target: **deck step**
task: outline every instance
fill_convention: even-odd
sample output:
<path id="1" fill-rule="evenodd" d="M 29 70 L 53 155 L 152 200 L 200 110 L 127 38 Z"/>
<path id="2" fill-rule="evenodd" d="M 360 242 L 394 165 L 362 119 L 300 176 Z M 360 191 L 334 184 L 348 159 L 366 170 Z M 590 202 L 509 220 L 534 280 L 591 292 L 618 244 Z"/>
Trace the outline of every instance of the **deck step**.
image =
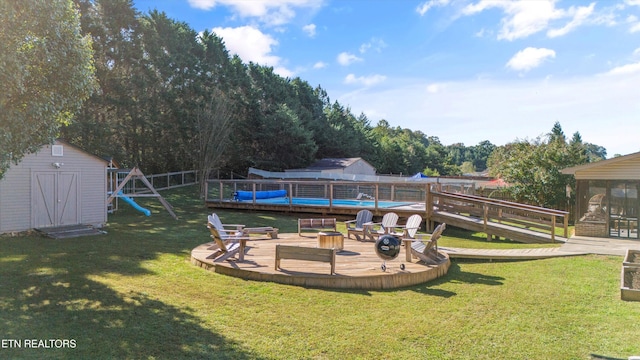
<path id="1" fill-rule="evenodd" d="M 79 224 L 77 225 L 69 225 L 53 227 L 40 228 L 34 229 L 44 234 L 45 236 L 56 239 L 61 239 L 78 237 L 83 236 L 89 236 L 105 234 L 107 233 L 90 225 L 84 224 Z"/>

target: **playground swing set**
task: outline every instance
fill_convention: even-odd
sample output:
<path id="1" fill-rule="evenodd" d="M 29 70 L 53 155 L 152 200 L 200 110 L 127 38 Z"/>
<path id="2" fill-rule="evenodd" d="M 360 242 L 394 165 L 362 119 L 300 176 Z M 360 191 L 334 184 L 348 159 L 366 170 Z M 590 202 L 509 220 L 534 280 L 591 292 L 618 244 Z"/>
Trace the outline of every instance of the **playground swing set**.
<path id="1" fill-rule="evenodd" d="M 175 214 L 171 205 L 158 193 L 139 168 L 135 167 L 128 171 L 125 169 L 109 168 L 109 187 L 107 203 L 111 212 L 117 209 L 117 199 L 121 199 L 134 208 L 147 216 L 151 215 L 150 210 L 146 209 L 135 202 L 134 197 L 156 197 L 175 220 L 178 216 Z M 138 179 L 147 188 L 142 192 L 138 192 L 135 183 Z M 126 174 L 123 179 L 119 179 L 122 174 Z"/>

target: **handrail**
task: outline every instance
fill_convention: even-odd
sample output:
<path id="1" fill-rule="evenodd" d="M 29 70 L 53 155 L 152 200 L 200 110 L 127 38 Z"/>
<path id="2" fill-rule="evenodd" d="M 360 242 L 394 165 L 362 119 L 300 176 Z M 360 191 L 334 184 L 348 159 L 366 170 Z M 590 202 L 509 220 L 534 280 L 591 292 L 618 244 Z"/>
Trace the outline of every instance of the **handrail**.
<path id="1" fill-rule="evenodd" d="M 482 206 L 483 221 L 485 229 L 490 220 L 489 205 L 498 208 L 499 218 L 495 220 L 505 220 L 503 209 L 526 211 L 528 213 L 532 213 L 549 217 L 551 237 L 552 241 L 555 241 L 556 216 L 563 217 L 564 238 L 568 237 L 568 218 L 569 212 L 560 210 L 546 208 L 506 201 L 480 197 L 472 195 L 445 192 L 431 190 L 428 199 L 430 199 L 430 206 L 427 206 L 427 209 L 432 209 L 436 205 L 435 198 L 440 197 L 463 201 Z"/>
<path id="2" fill-rule="evenodd" d="M 482 197 L 474 195 L 454 193 L 431 191 L 434 193 L 438 193 L 451 194 L 471 199 L 477 199 L 481 201 L 491 203 L 508 205 L 512 205 L 521 208 L 525 208 L 534 210 L 538 209 L 542 209 L 546 212 L 550 213 L 554 213 L 559 216 L 565 215 L 570 213 L 568 211 L 553 209 L 546 208 L 533 205 L 524 204 L 515 202 L 497 199 Z"/>

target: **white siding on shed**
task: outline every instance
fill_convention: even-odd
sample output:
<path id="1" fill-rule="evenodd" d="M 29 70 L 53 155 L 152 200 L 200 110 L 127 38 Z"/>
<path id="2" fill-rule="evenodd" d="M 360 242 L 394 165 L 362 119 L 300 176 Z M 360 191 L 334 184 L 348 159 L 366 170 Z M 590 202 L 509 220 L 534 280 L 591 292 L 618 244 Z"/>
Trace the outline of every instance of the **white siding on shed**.
<path id="1" fill-rule="evenodd" d="M 370 175 L 375 175 L 375 168 L 361 158 L 348 166 L 344 168 L 344 174 Z"/>
<path id="2" fill-rule="evenodd" d="M 81 224 L 89 224 L 100 227 L 106 223 L 107 219 L 106 194 L 107 188 L 107 162 L 64 142 L 56 141 L 55 145 L 63 146 L 63 156 L 53 156 L 51 145 L 43 146 L 41 150 L 35 153 L 26 155 L 18 165 L 12 165 L 0 182 L 0 233 L 12 231 L 24 231 L 34 227 L 34 223 L 32 207 L 34 203 L 32 197 L 32 180 L 35 173 L 77 173 L 79 184 L 78 196 L 80 197 L 79 206 L 79 219 Z M 53 165 L 58 162 L 59 168 Z"/>

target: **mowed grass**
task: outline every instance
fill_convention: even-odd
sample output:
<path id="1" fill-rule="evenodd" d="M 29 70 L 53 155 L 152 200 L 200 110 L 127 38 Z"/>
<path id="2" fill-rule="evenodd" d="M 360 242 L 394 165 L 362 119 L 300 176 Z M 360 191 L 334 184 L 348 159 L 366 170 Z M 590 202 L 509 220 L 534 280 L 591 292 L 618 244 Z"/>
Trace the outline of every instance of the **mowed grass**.
<path id="1" fill-rule="evenodd" d="M 181 219 L 174 221 L 154 198 L 137 201 L 154 212 L 148 218 L 121 202 L 119 212 L 109 216 L 108 235 L 60 240 L 47 239 L 36 235 L 0 238 L 0 339 L 74 339 L 76 347 L 63 349 L 0 348 L 0 358 L 117 359 L 527 359 L 560 359 L 625 358 L 640 354 L 640 303 L 620 301 L 620 256 L 583 256 L 531 261 L 453 261 L 447 276 L 425 284 L 391 291 L 335 290 L 313 289 L 237 279 L 204 270 L 189 264 L 190 249 L 209 240 L 205 222 L 210 212 L 190 187 L 163 193 Z M 282 232 L 297 232 L 297 216 L 267 213 L 218 211 L 224 223 L 278 226 Z M 448 228 L 442 243 L 457 246 L 520 247 L 504 240 L 487 243 L 479 235 Z"/>

